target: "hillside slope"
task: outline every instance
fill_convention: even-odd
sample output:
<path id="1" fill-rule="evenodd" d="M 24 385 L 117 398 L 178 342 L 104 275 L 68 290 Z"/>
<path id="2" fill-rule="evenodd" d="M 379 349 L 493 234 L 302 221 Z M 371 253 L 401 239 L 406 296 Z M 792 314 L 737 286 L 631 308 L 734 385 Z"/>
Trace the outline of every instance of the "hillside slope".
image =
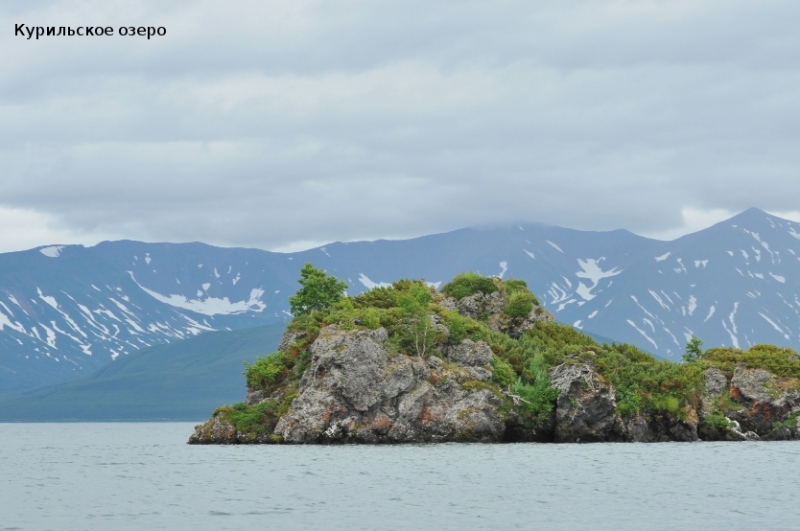
<path id="1" fill-rule="evenodd" d="M 253 362 L 256 357 L 275 349 L 285 326 L 281 322 L 270 325 L 233 331 L 208 332 L 186 340 L 144 349 L 97 370 L 92 374 L 67 382 L 56 384 L 33 390 L 0 396 L 0 421 L 50 421 L 173 420 L 199 420 L 218 404 L 236 401 L 243 391 L 242 375 L 244 361 Z"/>

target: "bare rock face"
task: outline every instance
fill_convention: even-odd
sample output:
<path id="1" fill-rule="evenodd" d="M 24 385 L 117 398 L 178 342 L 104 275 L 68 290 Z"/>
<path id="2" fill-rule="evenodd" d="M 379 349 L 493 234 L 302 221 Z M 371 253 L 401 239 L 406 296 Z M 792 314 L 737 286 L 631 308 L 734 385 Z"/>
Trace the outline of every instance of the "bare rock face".
<path id="1" fill-rule="evenodd" d="M 386 346 L 387 332 L 383 328 L 373 331 L 343 331 L 331 327 L 322 330 L 310 349 L 312 356 L 311 365 L 302 378 L 298 392 L 287 414 L 278 421 L 274 433 L 289 443 L 362 442 L 367 443 L 441 441 L 501 441 L 504 424 L 497 410 L 502 401 L 488 389 L 465 390 L 459 381 L 470 378 L 469 371 L 477 369 L 476 364 L 487 365 L 491 360 L 491 350 L 486 360 L 484 344 L 458 345 L 451 360 L 464 368 L 454 373 L 441 364 L 399 354 L 390 354 Z"/>
<path id="2" fill-rule="evenodd" d="M 589 365 L 578 366 L 565 364 L 555 367 L 551 372 L 551 379 L 561 390 L 556 407 L 556 418 L 555 441 L 560 442 L 579 442 L 620 441 L 624 439 L 622 421 L 616 414 L 616 404 L 613 389 L 603 383 Z"/>
<path id="3" fill-rule="evenodd" d="M 691 442 L 699 440 L 698 432 L 699 420 L 698 415 L 691 407 L 687 407 L 680 417 L 666 414 L 652 414 L 646 417 L 638 416 L 624 423 L 625 440 L 633 442 Z"/>

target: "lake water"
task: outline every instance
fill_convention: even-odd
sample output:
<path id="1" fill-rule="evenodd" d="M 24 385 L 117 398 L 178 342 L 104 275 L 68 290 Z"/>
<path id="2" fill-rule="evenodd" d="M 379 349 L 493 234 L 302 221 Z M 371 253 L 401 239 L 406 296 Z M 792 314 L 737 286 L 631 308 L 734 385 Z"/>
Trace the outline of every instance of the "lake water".
<path id="1" fill-rule="evenodd" d="M 192 424 L 97 424 L 0 424 L 0 530 L 139 530 L 360 529 L 411 530 L 551 529 L 624 530 L 661 529 L 800 529 L 800 442 L 748 443 L 694 443 L 550 445 L 546 444 L 485 445 L 333 446 L 186 446 Z"/>

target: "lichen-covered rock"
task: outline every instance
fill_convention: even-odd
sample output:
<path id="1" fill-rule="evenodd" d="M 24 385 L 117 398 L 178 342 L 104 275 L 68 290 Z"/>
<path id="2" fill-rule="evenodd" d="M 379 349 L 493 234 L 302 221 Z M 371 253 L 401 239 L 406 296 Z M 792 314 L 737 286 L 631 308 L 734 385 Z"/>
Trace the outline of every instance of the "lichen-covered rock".
<path id="1" fill-rule="evenodd" d="M 459 344 L 451 346 L 447 346 L 442 349 L 449 360 L 459 365 L 467 367 L 481 367 L 489 365 L 491 362 L 493 354 L 487 343 L 483 341 L 474 342 L 469 339 L 464 339 Z"/>
<path id="2" fill-rule="evenodd" d="M 704 386 L 707 394 L 701 399 L 702 406 L 701 411 L 704 416 L 712 413 L 715 409 L 715 404 L 723 393 L 727 390 L 728 384 L 727 378 L 722 371 L 715 367 L 710 367 L 704 371 Z"/>
<path id="3" fill-rule="evenodd" d="M 500 292 L 486 293 L 478 292 L 472 295 L 459 299 L 450 297 L 446 298 L 440 303 L 443 308 L 455 310 L 464 316 L 472 319 L 484 321 L 491 330 L 502 332 L 514 338 L 519 338 L 528 330 L 534 327 L 536 322 L 553 322 L 553 316 L 539 305 L 534 304 L 527 316 L 521 317 L 511 317 L 504 312 L 507 301 Z"/>
<path id="4" fill-rule="evenodd" d="M 740 366 L 735 369 L 730 385 L 730 398 L 744 407 L 726 412 L 729 418 L 739 423 L 743 432 L 751 431 L 761 436 L 769 436 L 778 424 L 786 420 L 792 413 L 800 412 L 800 390 L 795 379 L 782 379 L 763 369 L 750 369 Z"/>
<path id="5" fill-rule="evenodd" d="M 759 440 L 777 440 L 800 439 L 800 435 L 797 431 L 795 418 L 800 412 L 800 383 L 794 378 L 781 378 L 763 369 L 746 367 L 741 364 L 734 369 L 730 383 L 722 371 L 714 367 L 707 368 L 704 374 L 704 382 L 707 395 L 702 399 L 702 414 L 708 421 L 702 420 L 700 427 L 700 436 L 705 440 L 750 441 Z"/>
<path id="6" fill-rule="evenodd" d="M 237 430 L 233 425 L 223 422 L 219 416 L 214 415 L 210 420 L 203 424 L 195 427 L 195 432 L 189 439 L 189 444 L 235 444 L 238 442 L 236 438 Z"/>
<path id="7" fill-rule="evenodd" d="M 716 367 L 710 367 L 704 371 L 704 382 L 705 388 L 709 396 L 715 397 L 720 395 L 728 387 L 728 381 L 724 373 Z"/>

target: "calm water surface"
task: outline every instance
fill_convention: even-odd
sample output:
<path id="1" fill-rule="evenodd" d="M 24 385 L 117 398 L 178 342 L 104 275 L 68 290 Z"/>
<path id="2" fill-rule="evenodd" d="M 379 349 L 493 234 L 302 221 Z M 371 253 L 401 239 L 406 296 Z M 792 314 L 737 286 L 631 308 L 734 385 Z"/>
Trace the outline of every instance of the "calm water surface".
<path id="1" fill-rule="evenodd" d="M 268 446 L 204 447 L 185 445 L 193 425 L 184 423 L 132 424 L 0 424 L 0 530 L 106 530 L 185 529 L 198 530 L 299 529 L 473 530 L 488 529 L 594 529 L 625 530 L 660 529 L 800 529 L 800 442 L 748 443 L 548 445 L 543 444 L 325 447 Z"/>

